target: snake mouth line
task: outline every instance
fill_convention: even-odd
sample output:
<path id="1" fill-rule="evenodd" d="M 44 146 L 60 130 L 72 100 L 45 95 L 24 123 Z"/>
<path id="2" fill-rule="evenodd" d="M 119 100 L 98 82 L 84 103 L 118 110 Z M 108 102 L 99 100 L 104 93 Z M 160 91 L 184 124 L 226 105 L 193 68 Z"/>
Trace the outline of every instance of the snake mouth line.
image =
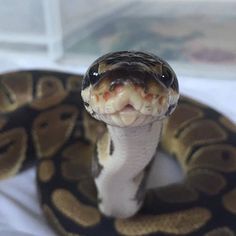
<path id="1" fill-rule="evenodd" d="M 129 93 L 131 94 L 123 94 L 122 99 L 118 99 L 116 98 L 112 99 L 108 102 L 103 103 L 100 107 L 102 108 L 98 113 L 108 114 L 113 115 L 118 113 L 122 115 L 137 113 L 139 113 L 145 115 L 150 115 L 154 116 L 158 115 L 163 112 L 161 111 L 167 107 L 169 102 L 167 96 L 159 96 L 158 98 L 150 100 L 146 100 L 137 94 L 133 93 Z"/>
<path id="2" fill-rule="evenodd" d="M 136 113 L 140 113 L 140 111 L 136 109 L 133 105 L 130 104 L 126 104 L 128 105 L 124 105 L 121 109 L 119 109 L 113 113 L 109 114 L 111 115 L 119 114 L 122 115 L 126 115 Z M 108 114 L 110 113 L 106 113 Z"/>
<path id="3" fill-rule="evenodd" d="M 130 104 L 128 104 L 123 107 L 123 108 L 116 112 L 111 116 L 116 123 L 119 118 L 123 125 L 128 125 L 126 126 L 133 124 L 141 114 L 140 111 L 136 110 L 134 106 Z"/>
<path id="4" fill-rule="evenodd" d="M 132 126 L 140 125 L 146 123 L 144 122 L 150 121 L 154 119 L 156 119 L 157 115 L 155 116 L 152 114 L 146 114 L 142 113 L 141 109 L 137 109 L 134 105 L 132 105 L 129 103 L 128 103 L 124 105 L 119 109 L 112 113 L 106 113 L 100 114 L 101 116 L 106 117 L 106 120 L 110 120 L 113 125 L 117 125 L 121 127 Z M 157 113 L 158 115 L 159 117 L 159 113 Z"/>
<path id="5" fill-rule="evenodd" d="M 136 111 L 136 110 L 133 105 L 129 104 L 125 105 L 120 111 L 121 112 L 123 112 L 123 113 Z"/>
<path id="6" fill-rule="evenodd" d="M 123 126 L 127 126 L 131 125 L 141 116 L 142 116 L 141 112 L 138 110 L 132 105 L 128 103 L 111 113 L 107 112 L 109 113 L 104 112 L 102 113 L 96 113 L 101 117 L 105 117 L 106 119 L 111 121 L 107 123 L 111 123 L 114 125 Z"/>

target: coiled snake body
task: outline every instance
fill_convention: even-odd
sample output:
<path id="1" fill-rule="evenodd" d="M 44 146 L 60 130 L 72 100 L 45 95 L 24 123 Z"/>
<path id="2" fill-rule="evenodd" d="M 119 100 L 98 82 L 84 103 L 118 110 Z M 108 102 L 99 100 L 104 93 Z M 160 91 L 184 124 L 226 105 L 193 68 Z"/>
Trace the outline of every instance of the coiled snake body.
<path id="1" fill-rule="evenodd" d="M 166 62 L 154 55 L 140 52 L 123 51 L 107 54 L 94 62 L 88 70 L 82 83 L 82 76 L 48 71 L 25 71 L 3 74 L 0 78 L 0 178 L 7 178 L 30 165 L 33 161 L 37 160 L 37 181 L 42 208 L 49 221 L 61 235 L 73 236 L 84 235 L 88 236 L 99 235 L 125 235 L 129 236 L 150 235 L 233 236 L 236 230 L 236 126 L 221 114 L 207 106 L 185 97 L 181 96 L 177 108 L 175 109 L 179 97 L 177 80 L 174 72 Z M 185 173 L 185 177 L 182 182 L 159 188 L 145 189 L 152 162 L 162 129 L 161 147 L 178 160 Z M 87 111 L 94 117 L 102 122 L 93 119 Z"/>

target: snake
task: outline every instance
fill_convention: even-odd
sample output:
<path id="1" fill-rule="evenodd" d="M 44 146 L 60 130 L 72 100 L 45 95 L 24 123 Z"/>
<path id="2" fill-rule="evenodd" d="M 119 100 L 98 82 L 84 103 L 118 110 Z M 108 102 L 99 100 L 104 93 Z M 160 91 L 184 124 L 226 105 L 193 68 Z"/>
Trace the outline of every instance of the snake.
<path id="1" fill-rule="evenodd" d="M 173 69 L 166 61 L 151 53 L 138 51 L 119 51 L 105 54 L 93 62 L 84 75 L 56 71 L 36 70 L 22 70 L 0 74 L 0 179 L 6 179 L 36 164 L 36 178 L 39 200 L 46 219 L 59 235 L 68 236 L 122 235 L 127 236 L 144 236 L 148 235 L 165 236 L 177 235 L 202 236 L 234 236 L 236 231 L 236 125 L 221 113 L 204 104 L 180 94 L 177 77 Z M 151 171 L 155 171 L 153 163 L 158 156 L 158 150 L 162 150 L 173 158 L 184 172 L 183 180 L 160 187 L 148 187 Z"/>

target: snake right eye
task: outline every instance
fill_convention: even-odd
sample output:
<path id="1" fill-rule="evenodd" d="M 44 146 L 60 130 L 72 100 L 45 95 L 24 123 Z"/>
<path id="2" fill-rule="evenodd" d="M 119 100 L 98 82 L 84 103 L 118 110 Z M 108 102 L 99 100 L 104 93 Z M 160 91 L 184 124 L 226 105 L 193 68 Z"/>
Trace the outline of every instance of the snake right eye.
<path id="1" fill-rule="evenodd" d="M 99 64 L 98 63 L 90 67 L 86 73 L 84 78 L 82 82 L 82 90 L 85 89 L 91 85 L 89 84 L 93 85 L 96 84 L 99 80 L 100 79 L 100 75 L 98 71 Z"/>
<path id="2" fill-rule="evenodd" d="M 93 85 L 96 84 L 99 80 L 100 76 L 98 70 L 99 64 L 96 64 L 90 68 L 88 72 L 89 79 L 91 84 Z"/>

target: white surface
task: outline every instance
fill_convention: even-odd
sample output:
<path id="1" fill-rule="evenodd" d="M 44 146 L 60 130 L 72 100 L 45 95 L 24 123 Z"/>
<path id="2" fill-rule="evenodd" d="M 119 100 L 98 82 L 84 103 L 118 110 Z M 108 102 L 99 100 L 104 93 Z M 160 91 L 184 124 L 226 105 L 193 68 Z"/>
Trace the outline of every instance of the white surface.
<path id="1" fill-rule="evenodd" d="M 35 181 L 35 171 L 34 168 L 13 178 L 0 182 L 0 236 L 54 236 L 55 234 L 52 229 L 48 226 L 40 209 L 37 197 Z M 198 78 L 186 78 L 182 77 L 179 79 L 180 83 L 181 91 L 186 94 L 196 98 L 208 104 L 221 111 L 228 116 L 236 123 L 236 110 L 235 106 L 236 96 L 236 80 L 218 80 Z M 178 180 L 182 177 L 179 170 L 174 163 L 162 156 L 160 156 L 157 165 L 156 177 L 159 185 L 161 185 Z M 23 60 L 16 63 L 7 60 L 1 61 L 0 59 L 0 72 L 22 68 L 41 67 L 77 72 L 85 69 L 81 68 L 62 67 L 52 63 L 42 62 L 27 62 Z"/>

